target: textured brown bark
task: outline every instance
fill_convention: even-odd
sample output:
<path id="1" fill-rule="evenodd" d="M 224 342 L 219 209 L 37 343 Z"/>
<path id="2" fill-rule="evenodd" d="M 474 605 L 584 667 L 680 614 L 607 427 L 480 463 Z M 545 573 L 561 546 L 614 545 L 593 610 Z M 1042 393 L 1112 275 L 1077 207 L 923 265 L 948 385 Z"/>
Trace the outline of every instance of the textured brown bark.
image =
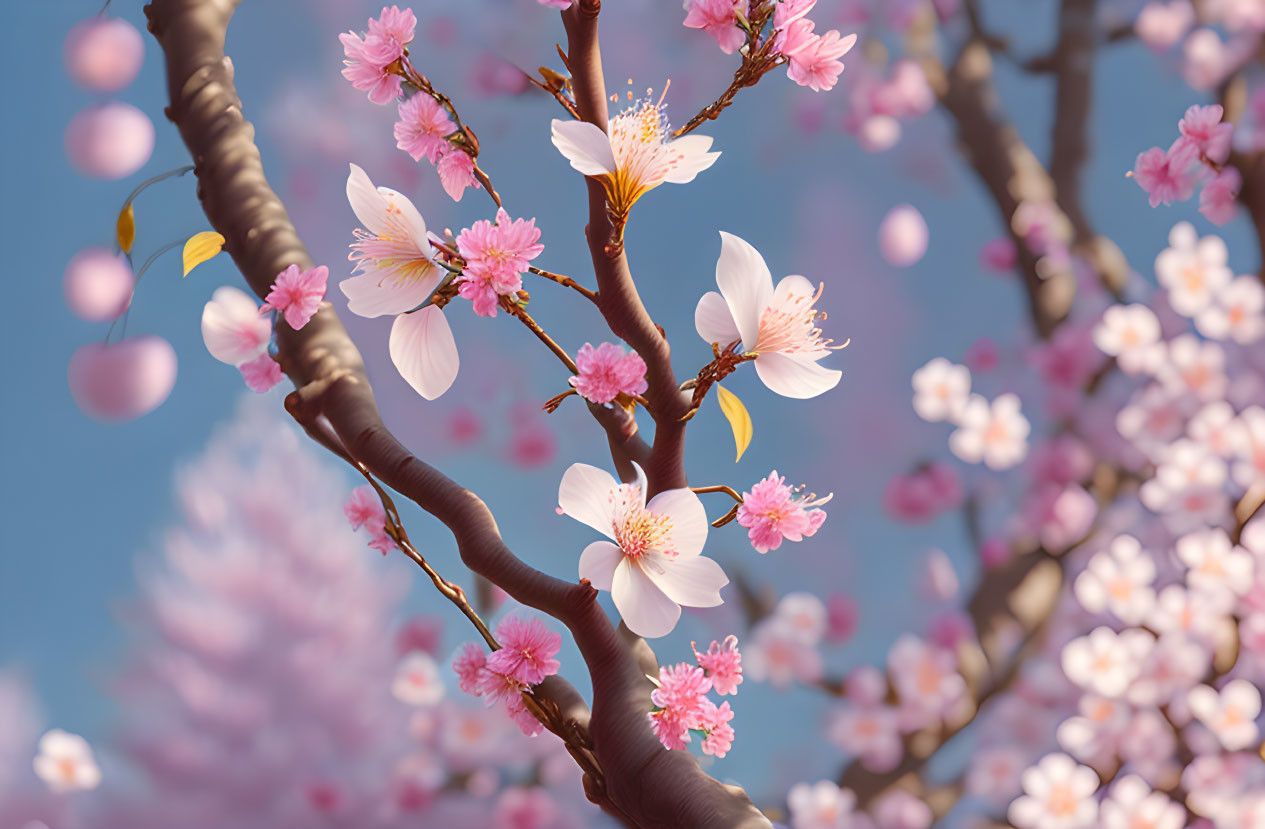
<path id="1" fill-rule="evenodd" d="M 568 627 L 584 658 L 593 682 L 592 717 L 573 688 L 555 677 L 539 690 L 590 736 L 603 781 L 585 776 L 588 796 L 630 826 L 767 827 L 769 823 L 739 788 L 724 785 L 707 776 L 688 752 L 664 750 L 646 724 L 649 687 L 642 662 L 654 659 L 643 641 L 622 635 L 608 620 L 589 585 L 562 581 L 532 568 L 509 550 L 485 502 L 409 452 L 383 425 L 358 350 L 327 303 L 301 331 L 293 331 L 282 321 L 277 322 L 278 357 L 296 387 L 286 405 L 320 442 L 364 465 L 386 485 L 417 503 L 452 530 L 464 564 L 523 603 L 548 613 Z M 223 50 L 227 27 L 239 0 L 156 0 L 146 7 L 151 31 L 165 52 L 171 106 L 166 110 L 193 156 L 199 195 L 209 222 L 227 239 L 225 247 L 255 293 L 263 297 L 276 274 L 291 263 L 310 268 L 312 261 L 279 199 L 269 186 Z M 615 331 L 641 352 L 652 370 L 651 403 L 661 406 L 658 417 L 669 418 L 675 389 L 666 345 L 641 306 L 624 258 L 600 260 L 594 256 L 604 309 Z M 618 431 L 627 424 L 615 416 L 602 417 L 618 461 L 647 458 L 654 483 L 660 488 L 685 485 L 680 462 L 681 429 L 659 427 L 653 452 Z M 582 29 L 574 55 L 590 69 L 591 89 L 601 88 L 594 17 L 575 16 Z"/>

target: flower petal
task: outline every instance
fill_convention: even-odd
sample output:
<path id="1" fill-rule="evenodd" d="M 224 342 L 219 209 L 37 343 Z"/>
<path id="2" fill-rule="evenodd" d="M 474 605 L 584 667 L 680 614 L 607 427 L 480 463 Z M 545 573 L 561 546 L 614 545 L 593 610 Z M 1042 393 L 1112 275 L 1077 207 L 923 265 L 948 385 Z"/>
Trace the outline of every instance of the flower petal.
<path id="1" fill-rule="evenodd" d="M 714 291 L 709 291 L 702 296 L 696 308 L 695 315 L 696 330 L 706 342 L 719 344 L 722 348 L 731 343 L 742 339 L 727 304 L 722 296 Z"/>
<path id="2" fill-rule="evenodd" d="M 551 123 L 552 142 L 569 161 L 574 169 L 587 176 L 597 176 L 614 173 L 616 166 L 608 135 L 594 124 L 582 121 L 565 121 L 554 119 Z"/>
<path id="3" fill-rule="evenodd" d="M 437 269 L 422 279 L 399 282 L 392 276 L 383 274 L 377 268 L 362 262 L 363 273 L 341 281 L 339 287 L 348 300 L 348 308 L 352 313 L 368 318 L 406 313 L 420 305 L 431 295 L 441 279 L 441 272 Z"/>
<path id="4" fill-rule="evenodd" d="M 695 557 L 700 554 L 705 544 L 709 525 L 705 509 L 698 495 L 688 488 L 680 488 L 661 492 L 652 498 L 646 508 L 654 513 L 668 516 L 672 520 L 671 539 L 674 549 L 681 558 Z"/>
<path id="5" fill-rule="evenodd" d="M 362 168 L 354 164 L 350 164 L 350 170 L 346 190 L 349 202 L 357 218 L 367 231 L 379 236 L 389 235 L 389 226 L 387 222 L 387 201 L 374 185 Z"/>
<path id="6" fill-rule="evenodd" d="M 615 570 L 624 557 L 621 549 L 616 545 L 608 541 L 596 541 L 586 547 L 580 557 L 578 568 L 579 578 L 588 580 L 597 590 L 611 591 Z"/>
<path id="7" fill-rule="evenodd" d="M 745 351 L 754 348 L 758 339 L 760 318 L 770 303 L 773 293 L 772 277 L 764 260 L 757 250 L 744 240 L 721 230 L 722 250 L 716 266 L 716 280 L 741 335 Z"/>
<path id="8" fill-rule="evenodd" d="M 241 290 L 230 286 L 222 286 L 213 293 L 212 300 L 205 305 L 201 321 L 201 330 L 206 347 L 214 358 L 229 365 L 236 366 L 256 358 L 266 350 L 270 339 L 272 326 L 268 316 L 260 316 L 258 303 Z"/>
<path id="9" fill-rule="evenodd" d="M 719 564 L 710 558 L 699 556 L 683 560 L 669 560 L 655 555 L 645 566 L 646 576 L 672 601 L 683 606 L 696 607 L 714 607 L 723 603 L 719 590 L 730 582 Z"/>
<path id="10" fill-rule="evenodd" d="M 614 510 L 611 495 L 619 484 L 608 472 L 587 464 L 577 463 L 571 465 L 564 474 L 559 487 L 558 502 L 564 513 L 613 539 Z"/>
<path id="11" fill-rule="evenodd" d="M 615 571 L 611 592 L 616 606 L 625 624 L 633 633 L 646 638 L 657 638 L 671 632 L 679 619 L 681 612 L 680 606 L 665 594 L 631 558 L 625 556 Z"/>
<path id="12" fill-rule="evenodd" d="M 432 260 L 433 256 L 429 242 L 429 238 L 425 221 L 412 201 L 402 194 L 390 188 L 379 187 L 378 191 L 389 209 L 397 209 L 409 228 L 412 240 L 427 259 Z"/>
<path id="13" fill-rule="evenodd" d="M 816 291 L 816 286 L 805 277 L 798 275 L 788 275 L 778 282 L 774 291 L 773 303 L 777 304 L 793 296 L 812 296 Z"/>
<path id="14" fill-rule="evenodd" d="M 835 387 L 841 378 L 842 371 L 826 369 L 813 361 L 773 352 L 759 354 L 755 362 L 756 373 L 769 389 L 782 396 L 799 399 L 805 399 L 817 396 Z"/>
<path id="15" fill-rule="evenodd" d="M 450 387 L 459 370 L 459 357 L 451 330 L 441 310 L 432 305 L 413 313 L 399 315 L 393 324 L 389 340 L 389 351 L 393 362 L 403 378 L 426 400 L 436 399 Z"/>
<path id="16" fill-rule="evenodd" d="M 668 147 L 681 153 L 681 158 L 675 167 L 664 176 L 664 181 L 671 183 L 686 183 L 694 179 L 697 174 L 713 165 L 720 156 L 721 152 L 708 152 L 713 142 L 711 136 L 691 135 L 670 142 Z"/>

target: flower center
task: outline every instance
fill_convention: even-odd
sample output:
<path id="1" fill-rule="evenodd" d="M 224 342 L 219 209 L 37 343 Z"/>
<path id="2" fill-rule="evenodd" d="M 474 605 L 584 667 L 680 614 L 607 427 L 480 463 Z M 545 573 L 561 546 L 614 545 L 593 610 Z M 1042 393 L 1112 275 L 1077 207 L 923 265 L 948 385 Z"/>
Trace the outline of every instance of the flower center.
<path id="1" fill-rule="evenodd" d="M 759 324 L 757 342 L 752 351 L 759 353 L 769 352 L 790 353 L 817 353 L 832 347 L 832 340 L 823 338 L 817 320 L 825 318 L 825 313 L 816 309 L 814 305 L 824 290 L 823 282 L 814 294 L 790 294 L 780 300 L 775 300 L 762 313 Z M 943 385 L 939 391 L 942 397 L 947 396 L 947 389 Z"/>
<path id="2" fill-rule="evenodd" d="M 671 517 L 647 510 L 642 504 L 640 488 L 636 485 L 624 484 L 619 486 L 613 495 L 615 505 L 613 527 L 616 542 L 626 556 L 640 557 L 649 551 L 656 551 L 674 559 L 678 554 L 672 547 L 671 531 L 672 523 Z"/>
<path id="3" fill-rule="evenodd" d="M 1075 813 L 1079 801 L 1075 796 L 1068 784 L 1060 783 L 1052 786 L 1047 799 L 1048 810 L 1052 816 L 1067 817 Z"/>

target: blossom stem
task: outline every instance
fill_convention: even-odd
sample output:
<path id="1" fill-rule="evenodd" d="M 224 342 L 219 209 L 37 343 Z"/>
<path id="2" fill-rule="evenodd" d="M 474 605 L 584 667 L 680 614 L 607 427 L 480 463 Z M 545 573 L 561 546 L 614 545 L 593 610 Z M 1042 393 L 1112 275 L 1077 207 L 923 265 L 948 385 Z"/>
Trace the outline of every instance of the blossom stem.
<path id="1" fill-rule="evenodd" d="M 185 165 L 154 176 L 144 181 L 136 186 L 126 199 L 121 209 L 124 210 L 146 189 L 150 186 L 171 177 L 181 176 L 195 169 L 194 165 Z M 102 12 L 106 11 L 103 7 Z"/>
<path id="2" fill-rule="evenodd" d="M 496 651 L 501 647 L 486 624 L 470 604 L 463 589 L 437 572 L 412 544 L 408 537 L 392 498 L 362 463 L 353 460 L 352 463 L 376 492 L 387 515 L 386 533 L 403 553 L 415 562 L 430 577 L 436 588 L 468 618 L 491 649 Z"/>
<path id="3" fill-rule="evenodd" d="M 696 487 L 691 487 L 691 491 L 697 494 L 718 493 L 723 493 L 728 495 L 734 499 L 737 503 L 742 503 L 742 496 L 733 488 L 726 485 L 712 485 L 714 486 Z"/>
<path id="4" fill-rule="evenodd" d="M 678 129 L 673 132 L 673 137 L 678 138 L 689 133 L 707 121 L 716 119 L 724 109 L 731 105 L 738 92 L 745 88 L 755 86 L 764 75 L 784 62 L 780 55 L 772 54 L 773 37 L 770 37 L 743 57 L 740 66 L 735 71 L 729 87 L 712 103 L 705 107 Z M 764 19 L 753 19 L 751 23 L 751 40 L 755 40 L 756 34 L 764 24 Z"/>
<path id="5" fill-rule="evenodd" d="M 579 374 L 578 367 L 565 350 L 561 348 L 521 306 L 512 300 L 503 297 L 501 301 L 501 307 L 512 315 L 518 318 L 543 343 L 559 358 L 573 375 Z"/>
<path id="6" fill-rule="evenodd" d="M 573 279 L 567 276 L 558 274 L 538 268 L 529 266 L 528 271 L 532 273 L 564 286 L 571 288 L 583 295 L 592 302 L 596 304 L 598 300 L 597 293 L 581 285 Z"/>
<path id="7" fill-rule="evenodd" d="M 553 413 L 567 397 L 579 394 L 574 388 L 572 388 L 555 396 L 546 402 L 542 408 L 548 413 Z"/>
<path id="8" fill-rule="evenodd" d="M 161 255 L 174 248 L 181 246 L 185 243 L 186 239 L 180 239 L 162 246 L 150 255 L 137 272 L 133 285 L 133 298 L 128 304 L 122 315 L 112 322 L 105 339 L 107 345 L 116 325 L 121 322 L 120 339 L 125 336 L 128 318 L 134 299 L 136 286 L 147 271 Z"/>
<path id="9" fill-rule="evenodd" d="M 741 504 L 739 503 L 734 505 L 725 515 L 711 523 L 712 528 L 719 528 L 733 521 L 737 515 L 738 509 Z"/>
<path id="10" fill-rule="evenodd" d="M 553 96 L 564 109 L 575 119 L 580 120 L 580 116 L 574 102 L 564 94 L 565 87 L 554 88 L 556 87 L 542 82 L 524 72 L 524 74 L 532 84 Z M 565 82 L 565 78 L 557 76 L 563 80 L 558 83 Z"/>

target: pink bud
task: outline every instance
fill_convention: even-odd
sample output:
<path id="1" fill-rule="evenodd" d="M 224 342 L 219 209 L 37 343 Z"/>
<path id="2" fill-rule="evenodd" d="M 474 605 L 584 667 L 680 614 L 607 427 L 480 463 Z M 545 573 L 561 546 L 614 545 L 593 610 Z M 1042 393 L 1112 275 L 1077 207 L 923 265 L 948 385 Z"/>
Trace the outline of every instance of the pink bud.
<path id="1" fill-rule="evenodd" d="M 1003 237 L 986 242 L 981 248 L 979 254 L 980 264 L 985 268 L 1003 274 L 1009 273 L 1014 267 L 1017 259 L 1017 248 L 1012 238 Z"/>
<path id="2" fill-rule="evenodd" d="M 1011 550 L 1009 546 L 1003 539 L 995 537 L 984 541 L 979 550 L 981 562 L 985 567 L 991 568 L 999 566 L 1011 558 Z"/>
<path id="3" fill-rule="evenodd" d="M 102 179 L 119 179 L 132 175 L 148 161 L 153 150 L 155 135 L 153 124 L 145 114 L 127 103 L 110 102 L 82 110 L 71 119 L 65 134 L 65 150 L 73 166 L 83 174 Z"/>
<path id="4" fill-rule="evenodd" d="M 68 74 L 79 85 L 96 92 L 113 92 L 124 88 L 135 79 L 140 70 L 144 55 L 144 41 L 138 30 L 125 20 L 98 16 L 78 23 L 68 33 L 63 45 L 63 56 Z"/>
<path id="5" fill-rule="evenodd" d="M 176 352 L 165 339 L 151 335 L 129 337 L 116 344 L 91 343 L 78 349 L 69 361 L 68 378 L 71 393 L 81 410 L 93 418 L 105 422 L 122 422 L 135 419 L 152 411 L 165 401 L 174 386 L 177 372 Z"/>
<path id="6" fill-rule="evenodd" d="M 910 204 L 901 204 L 891 209 L 884 218 L 879 229 L 879 245 L 882 256 L 890 264 L 897 267 L 908 267 L 920 261 L 927 251 L 929 234 L 925 221 L 919 211 Z"/>
<path id="7" fill-rule="evenodd" d="M 826 636 L 827 640 L 833 643 L 842 643 L 850 640 L 857 630 L 859 621 L 859 608 L 854 598 L 843 594 L 836 593 L 829 596 L 827 600 L 827 623 Z"/>
<path id="8" fill-rule="evenodd" d="M 90 247 L 81 251 L 72 258 L 64 271 L 63 288 L 67 303 L 73 313 L 83 319 L 93 321 L 115 320 L 128 306 L 133 294 L 134 278 L 132 270 L 122 255 L 116 255 L 104 248 Z"/>
<path id="9" fill-rule="evenodd" d="M 984 373 L 992 371 L 998 367 L 1000 360 L 999 348 L 991 338 L 981 337 L 974 342 L 968 349 L 964 357 L 964 364 L 974 373 Z"/>
<path id="10" fill-rule="evenodd" d="M 957 610 L 949 610 L 935 617 L 928 626 L 928 638 L 939 646 L 951 650 L 955 650 L 961 642 L 971 635 L 972 625 L 969 617 Z"/>

